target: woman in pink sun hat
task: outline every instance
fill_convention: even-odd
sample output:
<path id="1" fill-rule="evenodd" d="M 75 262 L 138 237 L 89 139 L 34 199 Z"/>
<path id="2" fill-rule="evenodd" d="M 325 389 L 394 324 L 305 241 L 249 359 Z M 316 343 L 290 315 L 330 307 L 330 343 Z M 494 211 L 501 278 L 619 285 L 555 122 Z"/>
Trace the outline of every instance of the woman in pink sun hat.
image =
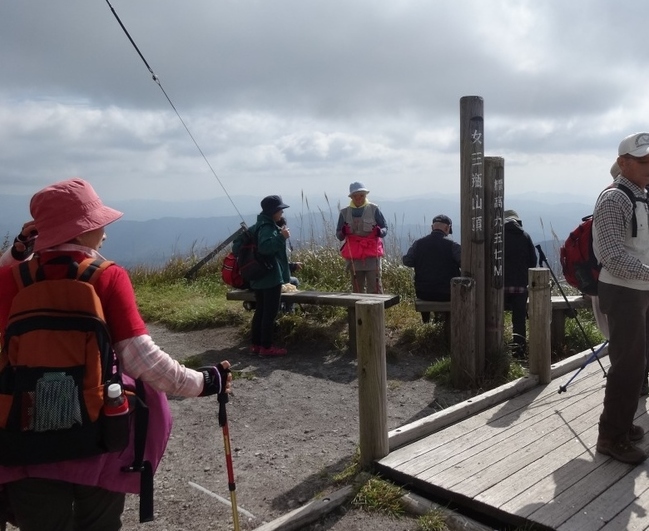
<path id="1" fill-rule="evenodd" d="M 123 452 L 103 453 L 97 456 L 17 466 L 0 466 L 0 485 L 8 498 L 18 526 L 24 531 L 48 529 L 103 530 L 120 530 L 126 493 L 140 493 L 140 475 L 122 471 L 133 463 L 133 437 Z M 112 262 L 92 284 L 100 300 L 113 347 L 125 380 L 137 378 L 144 382 L 149 413 L 149 424 L 144 458 L 150 462 L 154 472 L 164 452 L 171 428 L 171 416 L 165 393 L 188 397 L 228 393 L 231 385 L 230 365 L 227 361 L 193 370 L 178 363 L 154 343 L 138 310 L 134 291 L 127 271 Z M 69 262 L 79 263 L 88 258 L 104 260 L 98 251 L 105 237 L 104 228 L 121 217 L 122 213 L 105 205 L 87 181 L 76 178 L 55 183 L 37 192 L 31 200 L 30 207 L 33 223 L 26 224 L 11 250 L 0 258 L 0 292 L 0 330 L 4 336 L 13 298 L 19 291 L 13 267 L 5 267 L 9 263 L 28 258 L 38 263 L 45 279 L 66 278 Z M 34 256 L 28 256 L 33 244 Z M 6 363 L 0 355 L 0 367 Z"/>

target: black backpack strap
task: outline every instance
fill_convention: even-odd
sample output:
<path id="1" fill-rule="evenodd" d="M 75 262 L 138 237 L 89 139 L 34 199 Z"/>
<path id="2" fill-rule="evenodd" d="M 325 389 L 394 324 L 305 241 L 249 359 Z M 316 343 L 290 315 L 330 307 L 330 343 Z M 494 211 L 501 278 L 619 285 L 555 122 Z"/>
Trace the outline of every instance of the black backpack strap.
<path id="1" fill-rule="evenodd" d="M 146 393 L 143 382 L 138 379 L 135 382 L 135 394 L 134 399 L 135 403 L 134 422 L 134 459 L 132 465 L 128 467 L 123 467 L 121 471 L 141 474 L 140 483 L 140 495 L 139 517 L 141 523 L 152 521 L 154 519 L 153 502 L 153 494 L 154 490 L 153 477 L 153 468 L 150 462 L 145 460 L 144 457 L 147 435 L 149 418 L 149 410 L 146 404 Z"/>
<path id="2" fill-rule="evenodd" d="M 17 271 L 16 280 L 19 287 L 26 287 L 34 283 L 34 279 L 29 262 L 23 262 L 18 265 Z"/>
<path id="3" fill-rule="evenodd" d="M 114 264 L 114 262 L 99 258 L 94 260 L 89 258 L 79 264 L 76 278 L 81 281 L 84 281 L 93 284 L 99 277 L 100 273 L 102 272 L 108 267 Z"/>
<path id="4" fill-rule="evenodd" d="M 638 197 L 625 185 L 617 182 L 614 186 L 624 192 L 632 203 L 632 237 L 637 237 L 638 227 L 637 222 L 636 211 L 635 213 L 636 202 L 640 201 L 641 202 L 647 203 L 647 199 Z"/>

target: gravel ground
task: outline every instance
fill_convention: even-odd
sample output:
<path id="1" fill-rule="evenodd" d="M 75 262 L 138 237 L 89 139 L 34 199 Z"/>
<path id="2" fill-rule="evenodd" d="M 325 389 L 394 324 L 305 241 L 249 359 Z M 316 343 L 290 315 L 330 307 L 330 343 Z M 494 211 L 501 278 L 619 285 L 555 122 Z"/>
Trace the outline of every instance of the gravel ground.
<path id="1" fill-rule="evenodd" d="M 150 333 L 158 345 L 177 359 L 200 355 L 205 364 L 228 359 L 243 376 L 235 381 L 233 394 L 227 407 L 237 504 L 245 513 L 240 513 L 240 530 L 250 530 L 275 519 L 338 487 L 332 485 L 331 476 L 351 464 L 358 445 L 358 387 L 356 359 L 347 352 L 334 351 L 312 343 L 298 344 L 290 349 L 288 356 L 274 359 L 261 358 L 248 352 L 246 343 L 234 328 L 220 328 L 177 334 L 157 325 L 149 325 Z M 185 399 L 170 396 L 174 425 L 166 453 L 155 476 L 155 521 L 144 524 L 138 524 L 138 497 L 128 495 L 123 521 L 125 530 L 147 529 L 159 531 L 224 531 L 233 529 L 231 507 L 224 502 L 230 500 L 223 436 L 217 420 L 218 404 L 216 397 Z M 388 358 L 388 428 L 392 429 L 433 413 L 441 408 L 466 399 L 460 392 L 439 392 L 434 383 L 422 378 L 423 371 L 434 360 L 427 356 L 391 352 Z M 396 519 L 365 511 L 346 505 L 302 529 L 340 531 L 416 531 L 416 519 L 411 516 Z"/>

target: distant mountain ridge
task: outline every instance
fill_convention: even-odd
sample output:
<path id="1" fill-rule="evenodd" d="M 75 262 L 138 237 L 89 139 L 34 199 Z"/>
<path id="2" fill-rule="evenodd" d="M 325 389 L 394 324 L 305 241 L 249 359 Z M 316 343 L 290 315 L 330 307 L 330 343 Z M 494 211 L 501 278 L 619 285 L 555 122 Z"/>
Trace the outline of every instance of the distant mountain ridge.
<path id="1" fill-rule="evenodd" d="M 258 197 L 247 196 L 184 202 L 167 202 L 152 200 L 107 201 L 108 204 L 125 212 L 125 217 L 111 225 L 107 231 L 108 237 L 101 251 L 103 255 L 128 267 L 140 264 L 154 266 L 162 265 L 173 256 L 185 256 L 192 250 L 196 256 L 203 256 L 240 227 L 242 221 L 253 224 L 260 209 Z M 533 196 L 523 195 L 506 199 L 506 207 L 516 210 L 535 243 L 540 242 L 551 263 L 555 263 L 560 245 L 583 217 L 592 211 L 592 206 L 563 196 Z M 449 215 L 454 221 L 454 238 L 459 242 L 461 231 L 459 197 L 450 195 L 424 195 L 414 198 L 394 200 L 376 199 L 388 223 L 390 238 L 394 238 L 404 253 L 413 240 L 429 233 L 432 218 L 440 212 Z M 311 241 L 323 242 L 331 237 L 337 221 L 338 208 L 347 204 L 332 204 L 325 198 L 315 201 L 302 198 L 285 196 L 284 201 L 292 206 L 286 212 L 294 246 L 309 245 Z M 29 198 L 21 196 L 1 196 L 0 201 L 0 234 L 12 238 L 25 220 L 29 218 L 28 209 Z"/>

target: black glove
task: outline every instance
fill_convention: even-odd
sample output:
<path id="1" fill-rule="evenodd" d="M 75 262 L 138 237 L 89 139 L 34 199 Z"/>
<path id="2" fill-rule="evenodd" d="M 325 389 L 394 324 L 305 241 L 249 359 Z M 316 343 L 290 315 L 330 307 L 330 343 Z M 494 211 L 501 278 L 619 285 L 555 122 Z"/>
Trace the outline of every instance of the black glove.
<path id="1" fill-rule="evenodd" d="M 204 379 L 204 384 L 203 389 L 199 396 L 201 397 L 224 393 L 227 385 L 228 376 L 231 372 L 230 369 L 225 369 L 221 363 L 214 366 L 198 367 L 197 372 L 202 372 Z"/>
<path id="2" fill-rule="evenodd" d="M 33 253 L 34 243 L 37 236 L 36 230 L 32 232 L 29 236 L 24 236 L 21 232 L 14 240 L 13 245 L 11 249 L 11 253 L 13 258 L 18 261 L 22 261 L 26 259 Z M 24 249 L 22 252 L 16 249 L 16 243 L 20 243 Z"/>

